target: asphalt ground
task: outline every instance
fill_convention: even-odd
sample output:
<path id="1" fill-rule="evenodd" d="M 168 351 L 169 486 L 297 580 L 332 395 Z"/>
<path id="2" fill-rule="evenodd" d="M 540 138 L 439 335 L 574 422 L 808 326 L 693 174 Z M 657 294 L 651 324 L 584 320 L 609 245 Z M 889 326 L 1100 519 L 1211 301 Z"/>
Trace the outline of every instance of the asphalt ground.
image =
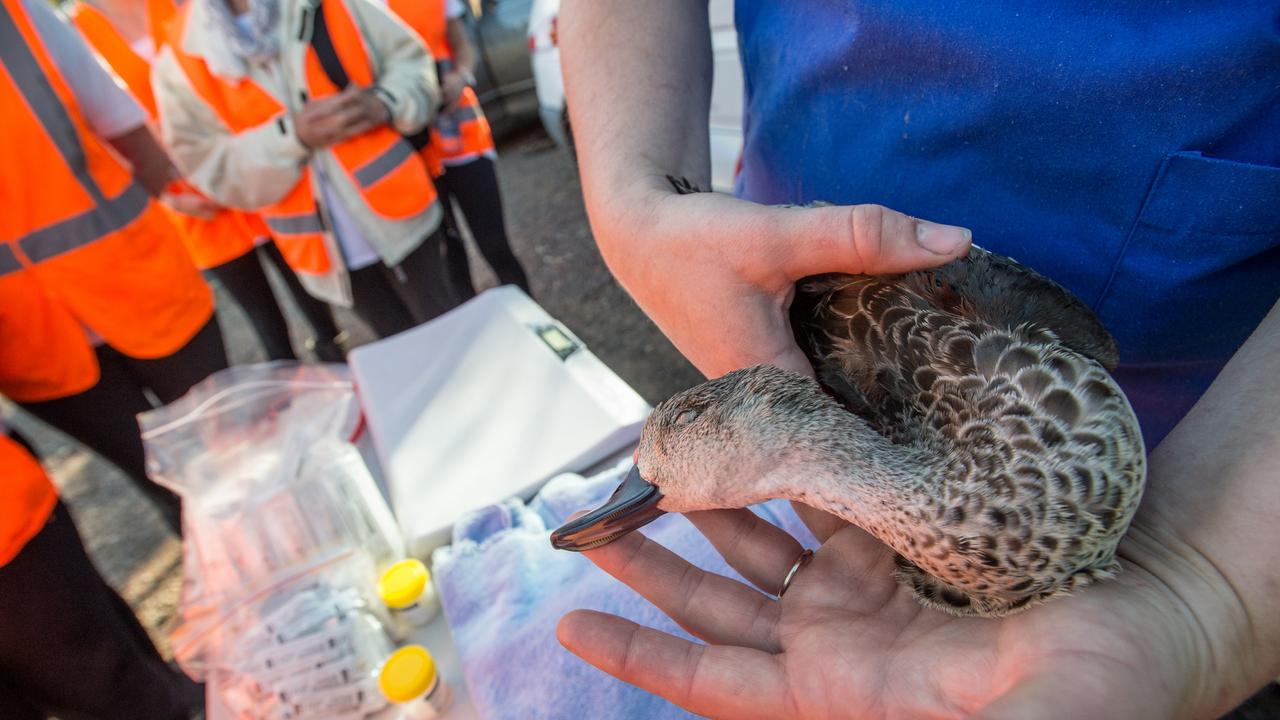
<path id="1" fill-rule="evenodd" d="M 583 205 L 576 167 L 570 158 L 538 131 L 529 131 L 501 144 L 499 171 L 511 244 L 530 276 L 534 297 L 554 316 L 567 325 L 599 357 L 652 404 L 699 381 L 702 376 L 682 358 L 611 277 L 594 244 Z M 0 400 L 0 416 L 34 442 L 76 521 L 89 553 L 102 573 L 136 610 L 162 651 L 168 654 L 167 631 L 174 618 L 181 584 L 181 553 L 179 541 L 168 532 L 151 506 L 113 466 L 60 433 L 27 416 Z M 232 363 L 256 363 L 266 359 L 241 309 L 217 285 L 218 315 Z M 1280 717 L 1280 689 L 1274 683 L 1228 718 L 1232 720 L 1273 720 Z M 372 332 L 349 312 L 338 310 L 337 318 L 356 346 L 373 340 Z M 497 281 L 472 246 L 472 268 L 478 290 L 494 286 Z M 307 333 L 298 309 L 287 299 L 284 304 L 298 348 Z"/>

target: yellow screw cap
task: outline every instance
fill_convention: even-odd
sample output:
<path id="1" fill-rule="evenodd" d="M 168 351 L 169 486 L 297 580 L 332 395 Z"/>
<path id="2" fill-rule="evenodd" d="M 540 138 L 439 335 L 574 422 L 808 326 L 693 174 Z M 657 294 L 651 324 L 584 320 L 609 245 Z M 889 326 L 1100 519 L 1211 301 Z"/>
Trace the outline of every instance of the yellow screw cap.
<path id="1" fill-rule="evenodd" d="M 426 567 L 421 561 L 414 559 L 407 559 L 394 564 L 383 573 L 377 584 L 378 595 L 387 606 L 398 609 L 410 606 L 421 596 L 429 579 L 429 573 Z"/>
<path id="2" fill-rule="evenodd" d="M 409 645 L 395 651 L 384 664 L 379 674 L 379 686 L 385 697 L 392 703 L 403 703 L 413 700 L 427 692 L 436 680 L 437 671 L 434 660 L 431 655 L 424 647 L 417 645 Z"/>

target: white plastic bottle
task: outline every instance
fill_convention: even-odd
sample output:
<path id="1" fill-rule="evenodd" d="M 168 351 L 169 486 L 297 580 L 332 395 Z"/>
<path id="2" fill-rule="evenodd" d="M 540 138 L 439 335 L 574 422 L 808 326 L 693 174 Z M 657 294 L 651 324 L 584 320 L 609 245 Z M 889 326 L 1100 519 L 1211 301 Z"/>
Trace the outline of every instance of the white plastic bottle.
<path id="1" fill-rule="evenodd" d="M 426 567 L 420 560 L 408 559 L 394 564 L 383 573 L 377 584 L 378 595 L 390 610 L 398 639 L 403 639 L 416 628 L 424 626 L 434 618 L 439 610 L 439 604 Z"/>
<path id="2" fill-rule="evenodd" d="M 391 705 L 385 713 L 394 713 L 397 720 L 432 720 L 443 717 L 452 704 L 453 698 L 451 689 L 439 675 L 434 659 L 424 647 L 417 645 L 408 645 L 397 650 L 390 655 L 380 670 L 378 680 L 380 689 Z"/>

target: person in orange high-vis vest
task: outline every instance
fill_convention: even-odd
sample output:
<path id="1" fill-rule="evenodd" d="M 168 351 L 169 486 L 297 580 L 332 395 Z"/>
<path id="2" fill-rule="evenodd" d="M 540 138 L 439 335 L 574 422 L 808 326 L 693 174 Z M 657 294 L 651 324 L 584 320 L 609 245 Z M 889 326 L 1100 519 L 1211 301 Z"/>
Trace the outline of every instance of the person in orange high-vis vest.
<path id="1" fill-rule="evenodd" d="M 41 0 L 4 0 L 0 21 L 0 124 L 0 194 L 6 205 L 0 216 L 0 392 L 110 459 L 159 502 L 166 519 L 176 531 L 180 526 L 177 497 L 147 480 L 136 414 L 151 408 L 149 393 L 167 403 L 227 363 L 221 335 L 213 316 L 213 297 L 158 203 L 153 199 L 173 177 L 173 168 L 145 125 L 145 114 L 101 66 L 78 34 Z"/>
<path id="2" fill-rule="evenodd" d="M 174 15 L 168 39 L 154 66 L 153 80 L 165 142 L 190 181 L 221 204 L 257 212 L 265 220 L 285 258 L 311 293 L 334 304 L 349 306 L 380 335 L 389 335 L 430 319 L 458 304 L 443 263 L 442 211 L 426 163 L 408 138 L 426 127 L 439 101 L 432 62 L 423 45 L 384 9 L 365 0 L 251 0 L 222 0 L 188 0 Z"/>
<path id="3" fill-rule="evenodd" d="M 316 334 L 307 343 L 324 360 L 339 361 L 343 360 L 342 339 L 327 305 L 307 294 L 270 239 L 267 227 L 256 215 L 218 206 L 189 184 L 176 180 L 162 200 L 196 265 L 223 285 L 245 312 L 255 330 L 268 360 L 296 360 L 286 320 L 268 280 L 264 265 L 268 263 L 277 268 Z M 150 0 L 145 5 L 132 0 L 82 0 L 71 7 L 69 17 L 98 54 L 108 63 L 155 122 L 157 111 L 150 78 L 151 63 L 177 8 L 173 0 Z"/>
<path id="4" fill-rule="evenodd" d="M 0 718 L 7 720 L 43 720 L 51 713 L 73 713 L 78 717 L 171 720 L 190 717 L 201 706 L 199 686 L 166 665 L 130 607 L 103 579 L 88 558 L 75 524 L 42 467 L 23 443 L 7 435 L 0 426 Z"/>
<path id="5" fill-rule="evenodd" d="M 505 225 L 500 190 L 495 168 L 496 154 L 491 130 L 474 89 L 476 53 L 468 38 L 463 19 L 466 10 L 462 0 L 387 0 L 389 7 L 418 34 L 436 59 L 442 90 L 443 107 L 430 128 L 430 139 L 421 150 L 433 172 L 442 197 L 453 199 L 462 213 L 478 247 L 502 284 L 515 284 L 530 293 L 527 274 L 511 248 Z M 464 297 L 475 295 L 466 251 L 459 233 L 454 228 L 447 236 L 447 252 L 451 279 Z"/>

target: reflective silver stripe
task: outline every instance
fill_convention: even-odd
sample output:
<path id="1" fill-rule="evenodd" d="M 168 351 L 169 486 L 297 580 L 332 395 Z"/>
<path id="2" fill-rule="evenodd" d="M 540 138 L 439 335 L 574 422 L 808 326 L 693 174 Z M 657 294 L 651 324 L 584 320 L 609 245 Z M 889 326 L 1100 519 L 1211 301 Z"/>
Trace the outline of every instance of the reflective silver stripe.
<path id="1" fill-rule="evenodd" d="M 14 18 L 6 11 L 0 13 L 0 60 L 32 112 L 56 147 L 63 160 L 94 203 L 94 207 L 45 227 L 30 232 L 18 239 L 22 251 L 32 263 L 38 263 L 86 245 L 122 229 L 139 217 L 148 205 L 149 197 L 140 184 L 133 182 L 116 197 L 107 199 L 90 173 L 78 129 L 27 43 Z M 11 248 L 6 247 L 8 258 L 0 256 L 0 266 L 16 261 Z"/>
<path id="2" fill-rule="evenodd" d="M 450 117 L 459 122 L 464 122 L 477 119 L 481 116 L 480 107 L 476 105 L 461 106 L 449 113 Z"/>
<path id="3" fill-rule="evenodd" d="M 379 181 L 412 156 L 414 150 L 406 141 L 398 140 L 382 154 L 355 171 L 354 176 L 358 183 L 365 188 L 370 187 Z"/>
<path id="4" fill-rule="evenodd" d="M 118 196 L 108 200 L 94 208 L 27 234 L 19 240 L 22 250 L 33 263 L 44 261 L 96 241 L 122 229 L 138 218 L 148 206 L 149 196 L 139 183 L 133 182 Z"/>
<path id="5" fill-rule="evenodd" d="M 324 228 L 318 215 L 313 213 L 298 215 L 265 217 L 266 222 L 272 231 L 281 235 L 292 235 L 318 233 L 323 232 Z"/>
<path id="6" fill-rule="evenodd" d="M 10 243 L 0 242 L 0 276 L 19 270 L 22 266 L 13 252 Z"/>
<path id="7" fill-rule="evenodd" d="M 87 169 L 85 154 L 76 129 L 66 109 L 27 44 L 26 40 L 8 11 L 0 13 L 0 62 L 4 65 L 16 86 L 78 180 L 96 203 L 103 203 L 104 197 Z"/>

